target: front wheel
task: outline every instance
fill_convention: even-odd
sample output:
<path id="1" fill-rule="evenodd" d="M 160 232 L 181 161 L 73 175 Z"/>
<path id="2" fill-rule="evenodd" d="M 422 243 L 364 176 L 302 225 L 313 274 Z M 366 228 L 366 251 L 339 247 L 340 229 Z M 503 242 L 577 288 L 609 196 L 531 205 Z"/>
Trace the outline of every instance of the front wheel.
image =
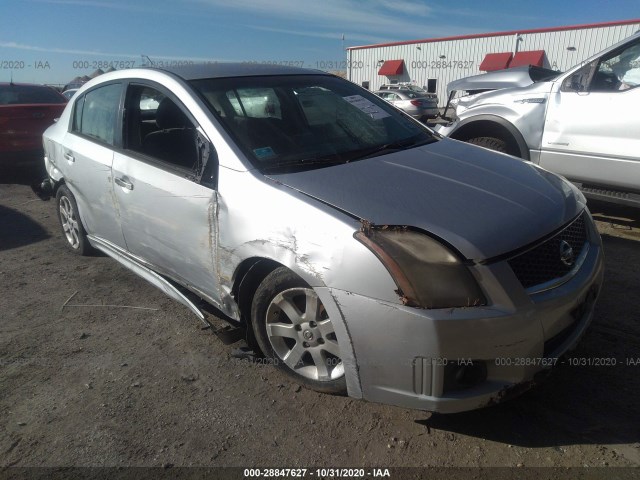
<path id="1" fill-rule="evenodd" d="M 467 140 L 467 143 L 469 143 L 486 148 L 499 152 L 504 153 L 508 153 L 507 148 L 507 142 L 501 139 L 494 137 L 476 137 Z"/>
<path id="2" fill-rule="evenodd" d="M 254 297 L 252 308 L 252 324 L 256 339 L 264 355 L 292 379 L 310 389 L 325 393 L 340 394 L 346 393 L 346 383 L 343 364 L 337 338 L 332 321 L 315 291 L 289 269 L 280 267 L 268 275 L 259 286 Z"/>

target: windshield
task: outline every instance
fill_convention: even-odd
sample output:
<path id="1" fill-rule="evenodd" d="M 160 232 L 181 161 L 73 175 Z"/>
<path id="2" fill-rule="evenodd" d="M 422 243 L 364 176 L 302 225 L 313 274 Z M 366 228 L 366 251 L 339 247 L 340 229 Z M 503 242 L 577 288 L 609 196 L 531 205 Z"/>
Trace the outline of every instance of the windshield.
<path id="1" fill-rule="evenodd" d="M 385 101 L 345 80 L 325 75 L 296 75 L 292 76 L 245 77 L 196 80 L 191 82 L 203 97 L 255 167 L 261 170 L 314 168 L 363 159 L 390 151 L 410 148 L 437 140 L 431 131 L 396 110 Z"/>

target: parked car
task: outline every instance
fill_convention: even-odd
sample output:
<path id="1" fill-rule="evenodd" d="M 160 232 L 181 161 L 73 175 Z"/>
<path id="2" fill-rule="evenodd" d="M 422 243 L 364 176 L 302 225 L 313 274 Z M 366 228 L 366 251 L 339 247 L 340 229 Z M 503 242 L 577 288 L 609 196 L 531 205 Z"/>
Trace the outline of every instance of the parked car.
<path id="1" fill-rule="evenodd" d="M 377 95 L 418 120 L 425 120 L 429 118 L 435 118 L 439 112 L 436 100 L 422 96 L 418 93 L 410 90 L 383 90 L 374 92 Z"/>
<path id="2" fill-rule="evenodd" d="M 69 101 L 78 90 L 78 88 L 70 88 L 72 89 L 68 89 L 62 92 L 62 95 Z"/>
<path id="3" fill-rule="evenodd" d="M 421 96 L 428 98 L 433 99 L 437 102 L 437 94 L 430 92 L 426 89 L 418 86 L 412 83 L 406 82 L 398 82 L 400 83 L 386 84 L 382 84 L 378 90 L 409 90 L 421 94 Z"/>
<path id="4" fill-rule="evenodd" d="M 65 245 L 73 253 L 86 254 L 92 247 L 102 251 L 164 291 L 206 321 L 205 307 L 227 320 L 283 373 L 311 389 L 419 409 L 452 413 L 494 404 L 530 387 L 581 337 L 591 320 L 603 273 L 601 241 L 581 193 L 565 180 L 530 163 L 441 137 L 356 84 L 319 71 L 269 65 L 218 64 L 169 69 L 132 69 L 106 74 L 88 83 L 74 96 L 59 121 L 44 133 L 48 178 L 43 184 L 55 197 Z M 160 100 L 156 110 L 141 110 L 141 101 L 152 97 Z"/>
<path id="5" fill-rule="evenodd" d="M 563 73 L 524 68 L 517 72 L 504 71 L 457 80 L 448 86 L 454 111 L 450 123 L 437 127 L 438 132 L 444 135 L 529 160 L 574 182 L 588 197 L 640 207 L 640 116 L 637 112 L 640 99 L 640 32 Z M 456 90 L 463 90 L 473 94 L 454 99 Z M 495 91 L 477 93 L 491 88 Z M 524 75 L 525 69 L 529 75 L 529 81 Z"/>
<path id="6" fill-rule="evenodd" d="M 35 161 L 42 162 L 43 155 L 42 140 L 42 135 L 46 128 L 53 123 L 61 115 L 66 103 L 66 99 L 51 87 L 39 85 L 12 83 L 0 83 L 0 165 L 10 166 L 19 165 Z"/>

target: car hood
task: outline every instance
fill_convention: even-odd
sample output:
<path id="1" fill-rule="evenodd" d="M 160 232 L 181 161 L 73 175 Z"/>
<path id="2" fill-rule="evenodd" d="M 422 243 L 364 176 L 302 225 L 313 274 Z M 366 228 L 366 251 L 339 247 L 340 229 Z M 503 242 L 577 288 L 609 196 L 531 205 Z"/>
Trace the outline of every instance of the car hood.
<path id="1" fill-rule="evenodd" d="M 306 171 L 267 176 L 273 180 L 375 225 L 403 225 L 416 227 L 440 237 L 460 251 L 466 258 L 481 261 L 507 253 L 531 243 L 558 228 L 576 216 L 584 207 L 583 198 L 577 189 L 561 178 L 528 162 L 450 139 L 443 139 L 432 144 L 395 153 L 341 165 Z"/>
<path id="2" fill-rule="evenodd" d="M 447 85 L 448 95 L 453 91 L 467 91 L 492 90 L 527 86 L 538 82 L 550 80 L 560 74 L 560 72 L 543 68 L 531 66 L 523 66 L 471 76 L 463 78 L 451 82 Z"/>
<path id="3" fill-rule="evenodd" d="M 457 98 L 451 101 L 451 105 L 455 108 L 457 116 L 461 117 L 466 110 L 472 108 L 487 105 L 501 105 L 516 111 L 521 115 L 532 106 L 537 106 L 542 107 L 544 112 L 545 103 L 554 82 L 540 82 L 523 87 L 503 88 L 496 90 L 482 92 Z M 439 132 L 442 128 L 436 128 Z"/>

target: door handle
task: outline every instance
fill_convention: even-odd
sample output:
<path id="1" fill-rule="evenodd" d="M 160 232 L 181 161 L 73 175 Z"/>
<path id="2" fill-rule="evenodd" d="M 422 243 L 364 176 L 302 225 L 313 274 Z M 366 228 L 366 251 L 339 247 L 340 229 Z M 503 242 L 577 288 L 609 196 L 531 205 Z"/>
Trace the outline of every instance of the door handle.
<path id="1" fill-rule="evenodd" d="M 129 190 L 133 190 L 134 187 L 132 183 L 128 181 L 123 178 L 117 177 L 115 177 L 114 182 L 120 186 Z"/>
<path id="2" fill-rule="evenodd" d="M 64 157 L 67 161 L 71 162 L 75 162 L 75 158 L 74 157 L 71 153 L 67 152 L 64 153 Z"/>

